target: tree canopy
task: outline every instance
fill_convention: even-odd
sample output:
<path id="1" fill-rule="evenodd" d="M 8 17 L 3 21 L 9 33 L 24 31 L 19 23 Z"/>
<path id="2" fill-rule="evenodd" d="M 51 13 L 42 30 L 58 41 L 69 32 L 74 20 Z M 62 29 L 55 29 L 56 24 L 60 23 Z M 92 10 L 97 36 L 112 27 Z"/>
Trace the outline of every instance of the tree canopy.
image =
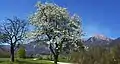
<path id="1" fill-rule="evenodd" d="M 55 4 L 49 3 L 44 3 L 38 2 L 36 6 L 37 6 L 37 9 L 35 13 L 31 15 L 29 19 L 31 24 L 36 27 L 35 31 L 32 34 L 35 36 L 46 35 L 48 39 L 48 44 L 50 44 L 50 47 L 49 47 L 54 56 L 55 60 L 57 60 L 57 58 L 63 46 L 63 43 L 71 42 L 75 46 L 77 47 L 77 44 L 74 42 L 79 39 L 80 39 L 80 38 L 83 34 L 82 35 L 81 23 L 81 19 L 79 18 L 80 17 L 74 14 L 72 17 L 69 13 L 66 8 L 61 7 Z"/>

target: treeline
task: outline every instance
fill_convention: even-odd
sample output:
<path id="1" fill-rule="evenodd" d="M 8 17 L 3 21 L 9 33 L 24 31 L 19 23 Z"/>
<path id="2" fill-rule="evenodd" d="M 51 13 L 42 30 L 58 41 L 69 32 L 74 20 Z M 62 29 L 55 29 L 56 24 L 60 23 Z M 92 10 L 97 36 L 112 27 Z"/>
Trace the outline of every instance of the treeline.
<path id="1" fill-rule="evenodd" d="M 109 48 L 100 46 L 97 46 L 91 47 L 83 51 L 79 52 L 75 52 L 73 53 L 71 61 L 76 63 L 83 64 L 120 64 L 120 45 L 116 45 L 114 46 Z"/>

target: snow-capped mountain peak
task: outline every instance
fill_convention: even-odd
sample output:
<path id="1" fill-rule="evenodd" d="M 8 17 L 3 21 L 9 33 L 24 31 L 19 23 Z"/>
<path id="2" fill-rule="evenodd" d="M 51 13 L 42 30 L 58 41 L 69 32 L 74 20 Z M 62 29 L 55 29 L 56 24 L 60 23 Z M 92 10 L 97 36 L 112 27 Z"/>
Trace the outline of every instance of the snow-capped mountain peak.
<path id="1" fill-rule="evenodd" d="M 87 40 L 85 41 L 85 45 L 108 45 L 112 40 L 112 39 L 100 34 L 95 34 L 97 35 L 94 35 Z"/>
<path id="2" fill-rule="evenodd" d="M 111 39 L 101 34 L 97 34 L 92 37 L 98 39 L 102 40 L 106 40 L 107 41 L 111 40 Z"/>

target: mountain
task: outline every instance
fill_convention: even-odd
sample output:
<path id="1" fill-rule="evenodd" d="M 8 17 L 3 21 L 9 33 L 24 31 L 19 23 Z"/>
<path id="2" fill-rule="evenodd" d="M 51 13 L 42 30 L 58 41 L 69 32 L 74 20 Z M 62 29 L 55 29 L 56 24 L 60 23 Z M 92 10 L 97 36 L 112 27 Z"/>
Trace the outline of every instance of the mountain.
<path id="1" fill-rule="evenodd" d="M 109 45 L 112 40 L 112 39 L 107 37 L 103 35 L 98 34 L 96 35 L 95 35 L 87 39 L 84 43 L 86 46 L 95 46 L 99 45 L 102 46 L 100 45 L 104 46 Z"/>
<path id="2" fill-rule="evenodd" d="M 110 44 L 108 45 L 111 47 L 116 45 L 120 45 L 120 36 L 119 38 L 112 40 Z"/>
<path id="3" fill-rule="evenodd" d="M 87 39 L 85 38 L 86 39 L 82 39 L 83 44 L 87 47 L 92 46 L 106 46 L 104 47 L 108 46 L 112 46 L 115 45 L 120 44 L 120 38 L 114 39 L 112 39 L 103 35 L 99 34 L 95 35 L 93 35 L 93 36 Z M 49 45 L 45 42 L 47 41 L 37 40 L 33 39 L 33 40 L 26 44 L 24 44 L 24 46 L 26 50 L 27 56 L 29 56 L 34 55 L 34 56 L 38 54 L 50 54 Z M 2 45 L 4 46 L 1 45 L 0 47 L 3 49 L 0 49 L 0 51 L 4 52 L 3 51 L 3 50 L 8 51 L 10 50 L 10 45 Z M 39 43 L 41 44 L 38 44 Z"/>
<path id="4" fill-rule="evenodd" d="M 48 46 L 49 45 L 44 44 L 40 44 L 40 45 L 35 42 L 31 42 L 29 43 L 23 46 L 25 46 L 27 56 L 31 56 L 31 55 L 35 56 L 39 54 L 50 54 L 50 52 Z"/>

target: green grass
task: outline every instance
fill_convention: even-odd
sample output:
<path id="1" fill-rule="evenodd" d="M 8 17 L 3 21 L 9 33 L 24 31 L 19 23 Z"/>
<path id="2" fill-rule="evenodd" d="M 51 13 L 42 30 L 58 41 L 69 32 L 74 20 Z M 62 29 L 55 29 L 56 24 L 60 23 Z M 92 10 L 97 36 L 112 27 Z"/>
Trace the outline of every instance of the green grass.
<path id="1" fill-rule="evenodd" d="M 0 58 L 0 64 L 52 64 L 54 64 L 46 60 L 38 60 L 26 59 L 21 59 L 17 60 L 13 63 L 10 62 L 9 59 L 10 58 Z"/>

